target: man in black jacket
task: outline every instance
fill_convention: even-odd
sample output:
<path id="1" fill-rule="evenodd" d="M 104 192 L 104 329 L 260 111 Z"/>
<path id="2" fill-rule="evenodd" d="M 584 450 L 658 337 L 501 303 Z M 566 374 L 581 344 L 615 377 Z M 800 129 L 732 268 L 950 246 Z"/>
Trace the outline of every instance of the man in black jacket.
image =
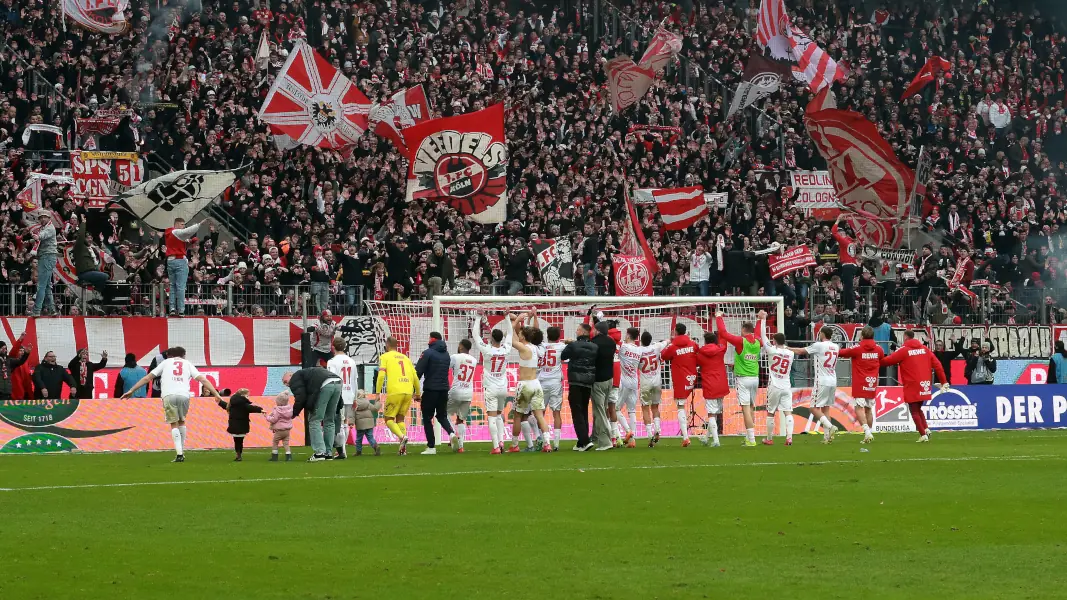
<path id="1" fill-rule="evenodd" d="M 283 375 L 282 383 L 288 387 L 294 396 L 293 418 L 296 418 L 305 407 L 309 411 L 308 437 L 314 452 L 313 456 L 307 462 L 315 462 L 333 459 L 330 453 L 336 432 L 335 422 L 332 417 L 337 411 L 342 389 L 342 382 L 335 374 L 324 368 L 316 366 Z M 328 414 L 331 418 L 325 419 Z"/>
<path id="2" fill-rule="evenodd" d="M 428 278 L 427 283 L 427 299 L 431 299 L 436 295 L 440 294 L 446 283 L 450 289 L 455 289 L 455 269 L 452 259 L 447 255 L 441 242 L 435 242 L 433 250 L 427 262 L 428 266 L 427 271 Z"/>
<path id="3" fill-rule="evenodd" d="M 436 454 L 436 438 L 433 426 L 435 415 L 442 429 L 447 431 L 451 440 L 455 435 L 446 413 L 449 384 L 448 374 L 450 366 L 450 358 L 446 344 L 439 332 L 431 332 L 429 346 L 422 354 L 416 366 L 417 376 L 423 380 L 423 392 L 421 400 L 422 410 L 422 420 L 427 441 L 427 449 L 421 453 L 429 455 Z"/>
<path id="4" fill-rule="evenodd" d="M 596 380 L 596 367 L 598 348 L 589 338 L 590 328 L 589 324 L 580 324 L 578 328 L 578 337 L 564 348 L 560 355 L 560 360 L 568 362 L 568 379 L 570 390 L 568 399 L 577 440 L 574 451 L 586 451 L 592 449 L 594 445 L 590 442 L 589 417 L 589 403 L 593 386 Z"/>
<path id="5" fill-rule="evenodd" d="M 80 399 L 89 399 L 93 397 L 94 385 L 94 373 L 106 367 L 108 354 L 106 350 L 101 353 L 101 360 L 97 363 L 93 363 L 89 361 L 89 352 L 87 348 L 83 348 L 78 351 L 77 356 L 69 363 L 68 368 L 71 376 L 76 382 L 76 397 Z"/>
<path id="6" fill-rule="evenodd" d="M 57 359 L 54 352 L 48 351 L 44 357 L 43 361 L 35 368 L 32 376 L 34 384 L 34 399 L 61 399 L 62 384 L 66 383 L 70 390 L 70 398 L 76 398 L 76 383 L 67 370 L 57 364 Z"/>
<path id="7" fill-rule="evenodd" d="M 608 399 L 613 385 L 615 356 L 617 347 L 616 343 L 608 334 L 611 325 L 605 321 L 599 321 L 594 328 L 595 333 L 591 340 L 597 347 L 595 374 L 596 381 L 593 386 L 592 395 L 594 427 L 594 441 L 597 451 L 608 450 L 612 448 L 612 432 L 607 409 Z"/>
<path id="8" fill-rule="evenodd" d="M 29 356 L 29 350 L 23 346 L 20 355 L 16 358 L 8 356 L 8 351 L 6 342 L 0 341 L 0 400 L 7 400 L 11 399 L 12 389 L 12 373 L 28 360 Z"/>
<path id="9" fill-rule="evenodd" d="M 341 271 L 341 282 L 345 292 L 345 305 L 347 309 L 346 314 L 353 314 L 353 310 L 362 300 L 362 288 L 365 283 L 363 272 L 373 255 L 365 248 L 357 248 L 354 243 L 349 243 L 345 252 L 340 255 Z M 369 238 L 363 238 L 363 245 L 369 245 Z"/>
<path id="10" fill-rule="evenodd" d="M 996 359 L 991 356 L 992 348 L 992 344 L 991 340 L 987 339 L 977 349 L 973 349 L 966 357 L 965 376 L 969 384 L 974 385 L 986 385 L 993 384 L 995 378 L 994 374 L 997 368 Z"/>

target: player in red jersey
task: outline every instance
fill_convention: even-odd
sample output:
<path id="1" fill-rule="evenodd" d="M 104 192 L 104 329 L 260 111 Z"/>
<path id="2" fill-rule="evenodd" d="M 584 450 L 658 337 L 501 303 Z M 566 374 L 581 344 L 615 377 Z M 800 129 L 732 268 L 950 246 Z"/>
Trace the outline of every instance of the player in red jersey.
<path id="1" fill-rule="evenodd" d="M 931 371 L 936 372 L 942 392 L 949 388 L 944 370 L 940 362 L 932 352 L 916 339 L 913 331 L 907 329 L 904 333 L 905 340 L 903 346 L 892 354 L 881 359 L 879 363 L 883 366 L 900 364 L 898 378 L 903 388 L 903 399 L 907 403 L 917 430 L 920 434 L 919 442 L 929 442 L 929 430 L 925 417 L 922 412 L 922 404 L 932 398 L 932 380 Z"/>
<path id="2" fill-rule="evenodd" d="M 874 412 L 881 360 L 885 356 L 881 346 L 874 341 L 874 329 L 866 325 L 861 332 L 861 340 L 858 345 L 840 350 L 838 356 L 851 359 L 852 377 L 852 393 L 855 411 L 864 431 L 864 437 L 861 444 L 869 444 L 873 439 Z"/>
<path id="3" fill-rule="evenodd" d="M 713 332 L 707 332 L 704 336 L 705 344 L 697 351 L 697 362 L 701 371 L 702 392 L 705 402 L 708 418 L 704 426 L 706 430 L 700 439 L 705 446 L 709 445 L 709 433 L 712 447 L 719 447 L 718 416 L 722 414 L 723 408 L 723 400 L 729 392 L 729 387 L 724 359 L 728 344 L 718 344 L 717 334 Z"/>
<path id="4" fill-rule="evenodd" d="M 683 439 L 682 446 L 687 448 L 690 444 L 688 429 L 688 418 L 685 403 L 692 393 L 695 387 L 698 347 L 693 340 L 686 335 L 686 325 L 678 323 L 675 327 L 676 335 L 668 346 L 661 353 L 662 359 L 669 362 L 671 366 L 672 389 L 677 406 L 677 417 Z"/>

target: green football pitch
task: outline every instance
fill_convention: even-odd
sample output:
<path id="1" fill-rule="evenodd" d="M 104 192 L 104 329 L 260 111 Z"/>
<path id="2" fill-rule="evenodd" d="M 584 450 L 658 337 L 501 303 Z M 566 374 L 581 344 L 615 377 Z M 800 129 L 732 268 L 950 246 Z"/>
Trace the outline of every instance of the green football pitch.
<path id="1" fill-rule="evenodd" d="M 444 448 L 437 456 L 396 456 L 394 446 L 382 456 L 309 464 L 302 448 L 294 462 L 269 463 L 265 451 L 248 451 L 240 464 L 227 452 L 191 452 L 185 464 L 172 464 L 166 453 L 0 456 L 0 598 L 336 599 L 341 598 L 521 599 L 698 598 L 1050 598 L 1067 596 L 1067 431 L 936 434 L 930 444 L 915 444 L 913 435 L 883 434 L 863 453 L 855 435 L 842 436 L 830 447 L 814 436 L 801 436 L 793 446 L 742 448 L 737 438 L 725 438 L 722 448 L 680 447 L 678 440 L 663 440 L 659 447 L 594 453 L 514 454 L 491 456 L 478 444 L 459 456 Z"/>

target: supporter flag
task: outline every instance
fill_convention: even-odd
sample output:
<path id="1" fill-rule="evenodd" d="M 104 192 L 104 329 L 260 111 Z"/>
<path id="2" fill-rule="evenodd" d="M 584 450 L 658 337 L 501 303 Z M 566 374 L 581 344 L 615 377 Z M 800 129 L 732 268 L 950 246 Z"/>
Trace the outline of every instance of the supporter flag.
<path id="1" fill-rule="evenodd" d="M 816 261 L 811 248 L 804 246 L 796 246 L 787 250 L 781 254 L 772 254 L 768 255 L 768 261 L 770 269 L 771 278 L 776 279 L 805 268 L 816 266 Z"/>
<path id="2" fill-rule="evenodd" d="M 811 90 L 816 93 L 829 86 L 835 81 L 844 81 L 847 77 L 847 69 L 831 58 L 829 54 L 814 42 L 804 32 L 797 28 L 792 28 L 788 36 L 794 58 L 798 67 L 794 75 L 809 84 Z"/>
<path id="3" fill-rule="evenodd" d="M 61 0 L 61 5 L 63 12 L 77 23 L 93 31 L 110 34 L 120 34 L 126 31 L 129 25 L 126 20 L 124 12 L 128 6 L 128 0 Z"/>
<path id="4" fill-rule="evenodd" d="M 255 60 L 257 69 L 261 70 L 265 70 L 269 67 L 270 49 L 266 28 L 264 29 L 260 39 L 256 54 L 256 58 Z"/>
<path id="5" fill-rule="evenodd" d="M 656 75 L 661 74 L 670 60 L 679 53 L 682 47 L 682 39 L 681 35 L 667 31 L 661 25 L 655 33 L 638 64 L 640 68 L 652 70 Z"/>
<path id="6" fill-rule="evenodd" d="M 29 179 L 25 188 L 17 194 L 16 199 L 22 207 L 24 213 L 29 213 L 38 210 L 41 206 L 43 181 L 46 181 L 65 185 L 69 185 L 73 183 L 73 178 L 69 176 L 61 176 L 42 173 L 30 173 Z"/>
<path id="7" fill-rule="evenodd" d="M 639 66 L 629 57 L 625 55 L 621 55 L 609 60 L 605 68 L 608 78 L 609 96 L 613 110 L 617 114 L 636 103 L 645 95 L 655 79 L 655 73 L 652 69 Z"/>
<path id="8" fill-rule="evenodd" d="M 633 203 L 630 198 L 625 182 L 623 186 L 624 199 L 627 209 L 627 218 L 623 220 L 620 236 L 620 253 L 612 256 L 616 296 L 649 296 L 653 294 L 652 279 L 658 269 L 658 264 L 654 257 L 641 229 Z"/>
<path id="9" fill-rule="evenodd" d="M 547 292 L 562 292 L 573 293 L 575 289 L 573 257 L 570 242 L 567 238 L 555 239 L 540 239 L 531 241 L 532 250 L 536 256 L 542 283 Z"/>
<path id="10" fill-rule="evenodd" d="M 635 196 L 649 203 L 654 202 L 657 206 L 666 230 L 684 230 L 691 226 L 701 218 L 707 215 L 709 211 L 704 199 L 703 189 L 699 186 L 692 187 L 661 189 L 641 189 L 636 191 Z"/>
<path id="11" fill-rule="evenodd" d="M 409 168 L 406 195 L 408 200 L 444 201 L 464 215 L 479 223 L 503 223 L 506 219 L 507 198 L 506 185 L 506 171 L 508 163 L 508 150 L 504 132 L 504 104 L 495 104 L 483 110 L 452 117 L 423 121 L 404 130 L 404 138 L 410 150 Z"/>
<path id="12" fill-rule="evenodd" d="M 791 59 L 787 36 L 790 26 L 790 20 L 783 0 L 762 0 L 758 14 L 758 23 L 756 41 L 761 50 L 769 51 L 772 57 L 778 59 Z"/>
<path id="13" fill-rule="evenodd" d="M 933 56 L 928 59 L 923 67 L 912 81 L 902 96 L 902 101 L 919 93 L 925 86 L 934 81 L 941 72 L 951 72 L 952 63 L 938 56 Z"/>
<path id="14" fill-rule="evenodd" d="M 169 173 L 142 183 L 115 198 L 113 202 L 127 209 L 136 216 L 146 225 L 158 231 L 162 231 L 173 226 L 173 222 L 177 217 L 189 221 L 234 183 L 239 176 L 241 169 L 224 171 L 198 171 L 184 170 Z"/>
<path id="15" fill-rule="evenodd" d="M 259 118 L 270 126 L 272 133 L 286 135 L 300 144 L 336 149 L 356 144 L 368 126 L 370 101 L 352 82 L 312 49 L 304 39 L 297 41 L 268 93 L 259 113 Z"/>
<path id="16" fill-rule="evenodd" d="M 410 156 L 402 131 L 416 124 L 430 119 L 430 112 L 427 99 L 422 84 L 400 91 L 384 102 L 375 104 L 370 108 L 369 125 L 372 132 L 376 135 L 391 140 L 406 158 Z"/>
<path id="17" fill-rule="evenodd" d="M 735 92 L 729 108 L 727 118 L 768 96 L 779 90 L 782 78 L 790 76 L 792 72 L 791 66 L 785 61 L 775 60 L 759 53 L 753 53 L 749 59 L 741 80 Z"/>
<path id="18" fill-rule="evenodd" d="M 861 218 L 852 218 L 853 227 L 860 231 L 867 242 L 877 246 L 899 247 L 901 239 L 901 221 L 907 213 L 910 193 L 914 182 L 914 172 L 897 159 L 892 148 L 882 137 L 875 126 L 860 113 L 834 108 L 824 108 L 828 105 L 829 88 L 824 88 L 808 106 L 804 119 L 809 135 L 828 164 L 830 177 L 843 209 Z"/>

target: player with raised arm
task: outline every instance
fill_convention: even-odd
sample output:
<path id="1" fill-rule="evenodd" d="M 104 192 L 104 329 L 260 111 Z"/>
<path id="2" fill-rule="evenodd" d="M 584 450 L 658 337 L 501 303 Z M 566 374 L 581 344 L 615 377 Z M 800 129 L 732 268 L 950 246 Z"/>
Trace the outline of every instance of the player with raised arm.
<path id="1" fill-rule="evenodd" d="M 724 358 L 728 347 L 726 344 L 719 344 L 716 332 L 705 332 L 704 337 L 704 345 L 697 351 L 697 362 L 701 372 L 701 384 L 708 419 L 704 425 L 704 433 L 699 437 L 704 446 L 720 447 L 718 425 L 718 419 L 723 411 L 723 400 L 729 392 L 729 388 Z"/>
<path id="2" fill-rule="evenodd" d="M 918 442 L 928 442 L 930 431 L 922 410 L 923 404 L 931 399 L 933 386 L 932 373 L 936 372 L 942 393 L 950 388 L 949 387 L 944 369 L 937 357 L 915 337 L 914 331 L 907 329 L 904 333 L 905 343 L 892 354 L 881 359 L 880 365 L 885 366 L 899 364 L 899 379 L 903 388 L 903 400 L 907 403 L 916 428 L 920 435 Z"/>
<path id="3" fill-rule="evenodd" d="M 356 399 L 358 367 L 355 361 L 346 354 L 347 342 L 343 338 L 337 337 L 332 340 L 332 356 L 326 364 L 326 368 L 341 379 L 341 396 L 342 404 L 340 408 L 344 423 L 350 427 L 355 427 L 355 408 L 354 403 Z M 346 459 L 346 441 L 336 448 L 335 459 Z M 340 420 L 336 415 L 326 415 L 326 419 L 334 419 L 336 423 L 335 431 L 342 431 Z"/>
<path id="4" fill-rule="evenodd" d="M 537 353 L 533 341 L 542 335 L 538 328 L 524 325 L 524 319 L 510 316 L 513 328 L 512 345 L 519 355 L 519 374 L 515 397 L 515 408 L 513 416 L 513 443 L 508 452 L 519 452 L 519 436 L 522 429 L 530 427 L 526 417 L 532 412 L 545 442 L 541 450 L 546 453 L 552 451 L 552 434 L 544 419 L 545 398 L 538 376 L 539 369 Z M 533 437 L 531 432 L 524 436 L 527 442 L 527 451 L 533 451 Z M 533 313 L 527 313 L 528 318 L 533 318 Z"/>
<path id="5" fill-rule="evenodd" d="M 691 444 L 688 429 L 688 417 L 685 403 L 695 389 L 696 371 L 696 355 L 698 348 L 696 344 L 686 333 L 686 326 L 679 322 L 675 327 L 675 336 L 660 354 L 663 360 L 671 363 L 672 392 L 677 406 L 677 418 L 683 440 L 682 447 L 687 447 Z M 660 431 L 656 431 L 656 440 Z"/>
<path id="6" fill-rule="evenodd" d="M 510 326 L 504 331 L 494 328 L 490 334 L 491 344 L 485 344 L 480 337 L 481 325 L 481 318 L 476 316 L 472 325 L 475 346 L 482 358 L 483 395 L 492 445 L 491 454 L 501 454 L 503 450 L 504 421 L 501 415 L 507 403 L 508 384 L 506 370 L 508 354 L 512 351 L 512 338 L 513 332 Z M 508 319 L 515 319 L 509 313 Z"/>
<path id="7" fill-rule="evenodd" d="M 636 430 L 636 411 L 642 367 L 647 363 L 646 356 L 655 353 L 657 365 L 658 361 L 658 354 L 665 344 L 657 347 L 645 347 L 640 345 L 639 339 L 641 334 L 639 328 L 631 327 L 626 330 L 625 337 L 618 350 L 620 370 L 620 378 L 618 411 L 620 422 L 626 423 L 625 430 L 624 445 L 630 448 L 636 447 L 636 442 L 634 438 Z"/>
<path id="8" fill-rule="evenodd" d="M 478 362 L 470 353 L 472 346 L 471 340 L 463 339 L 458 343 L 458 353 L 450 355 L 450 367 L 452 374 L 451 386 L 448 393 L 447 414 L 455 418 L 455 432 L 450 441 L 453 449 L 458 453 L 464 453 L 464 447 L 466 431 L 466 424 L 469 417 L 471 404 L 473 397 L 475 374 Z"/>
<path id="9" fill-rule="evenodd" d="M 222 401 L 221 396 L 206 377 L 199 372 L 193 364 L 185 359 L 185 348 L 175 347 L 165 351 L 168 357 L 127 390 L 121 397 L 125 399 L 130 398 L 135 391 L 159 377 L 161 383 L 161 392 L 165 417 L 170 429 L 176 453 L 175 462 L 181 463 L 185 461 L 184 448 L 188 436 L 185 423 L 190 404 L 190 382 L 195 379 L 217 401 Z"/>
<path id="10" fill-rule="evenodd" d="M 754 404 L 757 398 L 759 383 L 759 361 L 762 345 L 754 333 L 753 323 L 747 322 L 742 323 L 740 336 L 730 333 L 726 326 L 723 313 L 720 311 L 716 313 L 716 328 L 721 338 L 735 349 L 734 370 L 737 400 L 742 410 L 746 430 L 745 447 L 756 447 L 754 423 Z"/>
<path id="11" fill-rule="evenodd" d="M 546 407 L 552 411 L 553 423 L 553 433 L 551 445 L 553 452 L 558 450 L 562 435 L 563 378 L 562 363 L 560 355 L 566 346 L 561 340 L 561 331 L 559 327 L 549 326 L 546 330 L 548 341 L 535 345 L 538 355 L 538 363 L 539 367 L 538 378 L 544 391 Z M 538 329 L 540 325 L 536 312 L 532 311 L 532 325 Z"/>
<path id="12" fill-rule="evenodd" d="M 386 352 L 379 357 L 379 369 L 375 388 L 380 401 L 384 387 L 385 396 L 383 416 L 387 427 L 399 439 L 400 445 L 398 455 L 407 455 L 406 447 L 408 442 L 406 421 L 412 401 L 420 395 L 420 382 L 414 366 L 409 357 L 397 351 L 398 340 L 390 335 L 386 340 Z"/>
<path id="13" fill-rule="evenodd" d="M 840 349 L 837 344 L 831 341 L 831 327 L 825 327 L 820 330 L 818 340 L 805 348 L 794 348 L 790 349 L 797 355 L 811 355 L 814 364 L 815 378 L 811 399 L 811 410 L 824 430 L 824 443 L 831 443 L 839 429 L 829 420 L 829 410 L 835 402 L 837 383 L 836 365 Z"/>
<path id="14" fill-rule="evenodd" d="M 659 406 L 662 399 L 662 362 L 661 353 L 671 341 L 665 340 L 653 344 L 651 334 L 647 331 L 641 333 L 640 340 L 641 344 L 638 368 L 637 383 L 641 400 L 642 416 L 646 432 L 649 437 L 649 448 L 654 447 L 659 440 L 660 428 L 660 415 Z M 635 447 L 637 443 L 632 440 L 628 447 Z"/>
<path id="15" fill-rule="evenodd" d="M 760 311 L 758 315 L 758 327 L 763 350 L 768 356 L 769 383 L 767 389 L 766 436 L 762 444 L 773 445 L 773 434 L 776 413 L 781 413 L 780 434 L 785 436 L 785 445 L 791 445 L 794 425 L 792 411 L 792 388 L 790 376 L 795 353 L 787 347 L 784 332 L 775 332 L 773 339 L 768 338 L 766 330 L 766 311 Z"/>
<path id="16" fill-rule="evenodd" d="M 839 357 L 851 359 L 853 404 L 858 418 L 864 429 L 864 437 L 861 444 L 870 444 L 873 440 L 874 415 L 879 376 L 880 362 L 885 355 L 880 345 L 874 341 L 874 329 L 866 325 L 861 332 L 861 340 L 858 345 L 840 350 Z"/>

